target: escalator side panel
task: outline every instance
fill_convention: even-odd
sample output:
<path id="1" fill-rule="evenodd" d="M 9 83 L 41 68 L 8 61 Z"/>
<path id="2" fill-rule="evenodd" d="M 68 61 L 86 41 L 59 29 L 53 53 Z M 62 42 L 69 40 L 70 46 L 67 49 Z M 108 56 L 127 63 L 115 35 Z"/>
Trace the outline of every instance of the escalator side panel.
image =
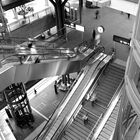
<path id="1" fill-rule="evenodd" d="M 36 79 L 38 79 L 46 77 L 54 76 L 59 75 L 63 75 L 68 73 L 72 73 L 75 72 L 80 71 L 80 61 L 72 61 L 74 62 L 68 61 L 64 61 L 64 60 L 62 61 L 57 61 L 49 63 L 44 63 L 34 64 L 33 66 L 33 64 L 29 66 L 29 70 L 27 74 L 28 74 L 28 81 Z"/>
<path id="2" fill-rule="evenodd" d="M 81 62 L 80 60 L 78 61 L 58 60 L 60 61 L 56 61 L 47 63 L 43 62 L 45 63 L 27 64 L 19 64 L 12 66 L 11 66 L 0 71 L 0 91 L 4 90 L 7 87 L 13 83 L 17 83 L 22 82 L 24 83 L 28 81 L 39 79 L 52 76 L 61 75 L 75 72 L 79 72 L 81 68 Z"/>
<path id="3" fill-rule="evenodd" d="M 12 84 L 14 80 L 15 70 L 16 68 L 13 66 L 11 66 L 5 70 L 3 71 L 5 72 L 0 72 L 0 91 L 4 90 L 6 87 Z"/>

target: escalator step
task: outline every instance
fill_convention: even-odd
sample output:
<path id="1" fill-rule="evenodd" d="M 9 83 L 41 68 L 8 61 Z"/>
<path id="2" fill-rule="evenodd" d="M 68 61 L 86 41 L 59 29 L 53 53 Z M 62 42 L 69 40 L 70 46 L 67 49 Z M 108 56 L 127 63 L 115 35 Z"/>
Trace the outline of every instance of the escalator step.
<path id="1" fill-rule="evenodd" d="M 109 121 L 110 121 L 115 124 L 116 124 L 116 122 L 117 120 L 111 117 L 110 116 Z"/>
<path id="2" fill-rule="evenodd" d="M 110 127 L 114 128 L 115 126 L 115 124 L 109 121 L 107 121 L 107 123 Z"/>
<path id="3" fill-rule="evenodd" d="M 112 133 L 112 131 L 110 131 L 104 127 L 103 130 L 103 132 L 109 135 L 109 137 Z"/>
<path id="4" fill-rule="evenodd" d="M 112 113 L 111 116 L 112 118 L 117 119 L 117 115 L 116 115 Z"/>
<path id="5" fill-rule="evenodd" d="M 110 125 L 106 124 L 104 128 L 105 128 L 112 132 L 113 129 Z"/>

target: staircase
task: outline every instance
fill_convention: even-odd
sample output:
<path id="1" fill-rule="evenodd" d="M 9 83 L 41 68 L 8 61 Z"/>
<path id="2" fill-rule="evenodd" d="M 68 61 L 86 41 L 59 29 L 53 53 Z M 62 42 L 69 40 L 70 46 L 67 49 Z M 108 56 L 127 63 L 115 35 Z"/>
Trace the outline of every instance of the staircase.
<path id="1" fill-rule="evenodd" d="M 124 75 L 124 70 L 120 68 L 118 67 L 120 66 L 118 66 L 114 64 L 115 65 L 111 64 L 113 65 L 109 65 L 107 69 L 106 69 L 104 74 L 100 80 L 99 79 L 99 83 L 98 85 L 94 91 L 94 92 L 97 96 L 97 102 L 95 102 L 101 106 L 106 107 L 107 107 L 116 90 L 120 83 Z"/>
<path id="2" fill-rule="evenodd" d="M 61 137 L 60 139 L 63 140 L 85 140 L 91 138 L 89 135 L 91 132 L 91 131 L 95 131 L 92 129 L 97 127 L 97 121 L 99 121 L 100 116 L 105 113 L 112 98 L 117 88 L 122 80 L 124 75 L 124 71 L 123 69 L 119 67 L 119 65 L 113 63 L 108 66 L 103 73 L 103 74 L 99 80 L 97 85 L 94 90 L 91 96 L 93 96 L 95 93 L 97 98 L 94 104 L 89 100 L 85 103 L 77 115 L 74 119 L 72 123 L 66 128 L 64 133 Z M 88 118 L 88 123 L 86 124 L 85 125 L 82 117 L 85 113 L 86 114 Z M 112 118 L 111 122 L 113 120 Z M 112 115 L 114 115 L 113 113 Z"/>
<path id="3" fill-rule="evenodd" d="M 97 114 L 90 113 L 86 110 L 83 107 L 79 112 L 78 114 L 71 125 L 70 126 L 68 130 L 66 131 L 65 132 L 63 137 L 62 140 L 85 140 L 88 136 L 93 127 L 96 123 L 99 117 L 100 116 L 95 115 Z M 84 124 L 83 118 L 83 114 L 87 114 L 88 119 L 88 123 L 86 124 Z"/>

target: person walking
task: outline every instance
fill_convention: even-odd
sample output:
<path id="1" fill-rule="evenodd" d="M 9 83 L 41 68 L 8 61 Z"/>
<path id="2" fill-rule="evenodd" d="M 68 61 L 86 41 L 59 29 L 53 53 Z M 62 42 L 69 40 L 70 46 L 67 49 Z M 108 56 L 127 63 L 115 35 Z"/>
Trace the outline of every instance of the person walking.
<path id="1" fill-rule="evenodd" d="M 130 19 L 130 13 L 127 13 L 128 19 Z"/>
<path id="2" fill-rule="evenodd" d="M 36 96 L 37 92 L 37 91 L 34 87 L 34 93 Z"/>
<path id="3" fill-rule="evenodd" d="M 95 40 L 96 34 L 95 28 L 94 30 L 93 28 L 92 36 L 93 42 Z"/>
<path id="4" fill-rule="evenodd" d="M 99 10 L 96 10 L 95 13 L 95 19 L 98 19 L 99 15 Z"/>

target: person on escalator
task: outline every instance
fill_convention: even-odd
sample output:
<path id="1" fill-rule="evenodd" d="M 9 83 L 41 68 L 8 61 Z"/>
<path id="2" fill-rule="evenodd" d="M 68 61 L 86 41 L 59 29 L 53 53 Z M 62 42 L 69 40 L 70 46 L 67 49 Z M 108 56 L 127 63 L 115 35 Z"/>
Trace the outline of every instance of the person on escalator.
<path id="1" fill-rule="evenodd" d="M 88 115 L 86 114 L 87 115 L 84 114 L 82 118 L 85 125 L 88 123 Z"/>
<path id="2" fill-rule="evenodd" d="M 54 86 L 55 94 L 58 94 L 57 87 L 57 81 L 55 81 Z"/>

